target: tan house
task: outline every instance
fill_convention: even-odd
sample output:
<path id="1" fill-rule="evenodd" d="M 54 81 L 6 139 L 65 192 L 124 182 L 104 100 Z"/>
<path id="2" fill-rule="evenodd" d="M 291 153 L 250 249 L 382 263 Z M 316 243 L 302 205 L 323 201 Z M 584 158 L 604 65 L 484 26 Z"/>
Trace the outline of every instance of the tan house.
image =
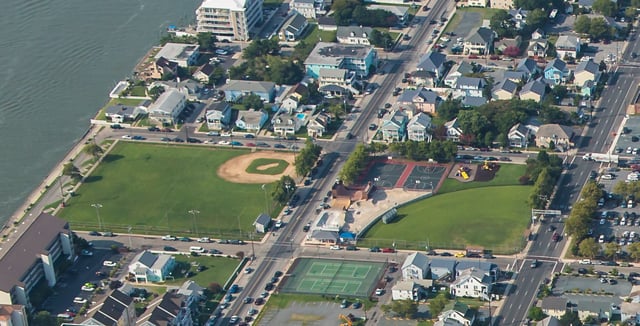
<path id="1" fill-rule="evenodd" d="M 514 8 L 514 1 L 512 0 L 490 0 L 490 6 L 491 8 L 509 10 Z"/>
<path id="2" fill-rule="evenodd" d="M 414 90 L 405 90 L 398 98 L 397 103 L 407 105 L 412 104 L 420 111 L 434 115 L 436 114 L 437 107 L 441 100 L 437 93 L 434 92 L 425 88 L 422 88 Z"/>
<path id="3" fill-rule="evenodd" d="M 560 318 L 566 313 L 568 301 L 566 297 L 548 296 L 543 299 L 541 303 L 541 308 L 546 315 L 555 317 Z"/>
<path id="4" fill-rule="evenodd" d="M 148 70 L 144 74 L 147 79 L 154 79 L 159 80 L 166 76 L 172 75 L 173 76 L 177 76 L 177 71 L 178 65 L 176 62 L 170 61 L 164 58 L 165 57 L 160 57 L 153 62 Z"/>
<path id="5" fill-rule="evenodd" d="M 562 150 L 566 150 L 574 146 L 574 145 L 571 141 L 574 135 L 574 131 L 570 126 L 566 126 L 557 124 L 545 124 L 541 125 L 536 133 L 536 147 L 547 148 L 552 143 L 554 143 L 555 147 Z"/>
<path id="6" fill-rule="evenodd" d="M 193 78 L 205 84 L 209 83 L 210 79 L 214 72 L 215 68 L 215 67 L 207 63 L 199 67 L 193 74 Z"/>
<path id="7" fill-rule="evenodd" d="M 537 102 L 541 102 L 544 99 L 546 90 L 546 84 L 539 80 L 532 80 L 525 84 L 522 88 L 519 94 L 520 100 L 532 100 Z"/>
<path id="8" fill-rule="evenodd" d="M 579 87 L 582 87 L 588 81 L 592 81 L 597 83 L 600 77 L 599 65 L 591 60 L 583 61 L 578 64 L 574 73 L 574 84 Z"/>
<path id="9" fill-rule="evenodd" d="M 505 79 L 496 85 L 492 91 L 492 95 L 494 100 L 510 100 L 515 96 L 517 91 L 518 85 L 510 79 Z"/>
<path id="10" fill-rule="evenodd" d="M 307 131 L 309 137 L 321 137 L 327 133 L 329 126 L 331 122 L 331 117 L 325 113 L 321 112 L 316 115 L 311 119 L 307 125 Z"/>

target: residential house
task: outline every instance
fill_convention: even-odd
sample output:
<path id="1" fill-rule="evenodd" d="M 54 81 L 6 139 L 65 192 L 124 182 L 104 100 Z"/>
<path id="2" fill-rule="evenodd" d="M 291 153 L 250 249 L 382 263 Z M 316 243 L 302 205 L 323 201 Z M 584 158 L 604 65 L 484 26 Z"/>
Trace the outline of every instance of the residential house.
<path id="1" fill-rule="evenodd" d="M 599 70 L 599 65 L 590 59 L 586 61 L 581 61 L 577 66 L 573 75 L 574 77 L 574 84 L 578 87 L 584 86 L 587 81 L 589 81 L 597 83 L 599 80 L 601 74 Z"/>
<path id="2" fill-rule="evenodd" d="M 306 74 L 310 77 L 316 79 L 319 77 L 319 72 L 321 68 L 332 69 L 344 69 L 353 71 L 360 77 L 368 77 L 371 66 L 376 67 L 378 60 L 377 52 L 372 46 L 319 42 L 304 62 Z"/>
<path id="3" fill-rule="evenodd" d="M 331 118 L 327 113 L 321 112 L 312 117 L 312 119 L 308 122 L 307 127 L 308 136 L 314 138 L 321 137 L 328 132 L 329 126 L 331 122 Z"/>
<path id="4" fill-rule="evenodd" d="M 409 280 L 399 281 L 392 287 L 391 293 L 392 295 L 392 300 L 410 300 L 415 301 L 418 297 L 418 293 L 420 286 L 413 281 Z"/>
<path id="5" fill-rule="evenodd" d="M 290 15 L 282 26 L 278 34 L 280 40 L 283 41 L 292 42 L 297 41 L 307 27 L 308 23 L 307 19 L 301 14 L 295 11 Z"/>
<path id="6" fill-rule="evenodd" d="M 49 287 L 54 287 L 57 283 L 61 268 L 73 262 L 75 254 L 72 232 L 67 222 L 50 214 L 42 213 L 33 217 L 33 222 L 29 223 L 20 233 L 16 233 L 13 241 L 5 243 L 3 250 L 4 254 L 0 259 L 0 305 L 23 305 L 28 312 L 35 308 L 30 301 L 31 293 L 39 283 Z"/>
<path id="7" fill-rule="evenodd" d="M 484 273 L 483 271 L 472 269 L 468 269 L 461 273 L 450 286 L 450 294 L 456 297 L 469 297 L 489 301 L 492 287 L 492 278 Z"/>
<path id="8" fill-rule="evenodd" d="M 584 98 L 590 98 L 594 96 L 594 93 L 597 85 L 594 81 L 590 80 L 588 80 L 579 88 L 580 92 L 580 95 Z"/>
<path id="9" fill-rule="evenodd" d="M 463 134 L 463 132 L 459 125 L 457 121 L 457 118 L 454 118 L 454 119 L 445 123 L 444 125 L 446 129 L 446 139 L 455 142 L 459 142 L 460 138 Z"/>
<path id="10" fill-rule="evenodd" d="M 360 91 L 353 87 L 353 86 L 356 81 L 356 72 L 345 69 L 335 69 L 321 68 L 319 71 L 318 82 L 320 91 L 330 96 L 342 96 L 348 93 L 356 94 L 360 94 Z"/>
<path id="11" fill-rule="evenodd" d="M 401 141 L 405 141 L 406 131 L 406 126 L 409 119 L 406 113 L 402 110 L 393 110 L 384 116 L 381 124 L 380 129 L 382 133 L 383 140 L 388 142 Z"/>
<path id="12" fill-rule="evenodd" d="M 556 148 L 563 150 L 569 149 L 574 145 L 571 141 L 574 135 L 574 131 L 570 126 L 566 126 L 557 124 L 545 124 L 541 125 L 536 133 L 536 147 L 549 147 L 550 143 L 554 143 Z"/>
<path id="13" fill-rule="evenodd" d="M 490 6 L 491 8 L 508 10 L 512 9 L 514 6 L 513 0 L 491 0 L 490 2 Z"/>
<path id="14" fill-rule="evenodd" d="M 293 96 L 287 96 L 282 102 L 280 105 L 280 109 L 288 114 L 290 114 L 296 111 L 300 104 L 299 99 Z"/>
<path id="15" fill-rule="evenodd" d="M 488 54 L 492 52 L 492 48 L 496 35 L 494 31 L 489 28 L 485 27 L 479 27 L 472 31 L 470 35 L 464 42 L 464 53 L 469 54 L 476 54 L 483 55 Z"/>
<path id="16" fill-rule="evenodd" d="M 494 281 L 499 273 L 499 269 L 497 265 L 489 262 L 477 261 L 466 260 L 462 260 L 457 262 L 456 267 L 456 276 L 462 275 L 466 270 L 471 269 L 481 271 L 488 276 L 490 276 Z"/>
<path id="17" fill-rule="evenodd" d="M 509 80 L 517 84 L 523 82 L 527 82 L 528 80 L 528 75 L 526 72 L 514 70 L 505 70 L 501 72 L 502 78 L 497 78 L 497 80 Z"/>
<path id="18" fill-rule="evenodd" d="M 337 31 L 337 24 L 334 17 L 328 16 L 319 16 L 321 17 L 317 17 L 318 28 L 319 30 L 328 31 Z"/>
<path id="19" fill-rule="evenodd" d="M 205 289 L 194 281 L 192 280 L 186 280 L 180 287 L 176 289 L 176 293 L 187 297 L 191 296 L 195 296 L 196 298 L 205 299 L 206 297 L 204 293 Z"/>
<path id="20" fill-rule="evenodd" d="M 450 87 L 454 88 L 459 77 L 474 73 L 473 65 L 464 60 L 459 63 L 454 64 L 447 75 L 444 80 L 444 84 Z"/>
<path id="21" fill-rule="evenodd" d="M 418 70 L 411 73 L 411 78 L 409 82 L 412 86 L 419 87 L 437 87 L 439 80 L 435 72 L 423 70 Z"/>
<path id="22" fill-rule="evenodd" d="M 253 224 L 257 233 L 266 233 L 268 232 L 271 225 L 272 221 L 271 217 L 265 213 L 261 213 L 256 219 L 254 223 Z"/>
<path id="23" fill-rule="evenodd" d="M 557 40 L 555 45 L 557 56 L 557 58 L 563 59 L 569 57 L 573 58 L 577 58 L 577 57 L 581 50 L 581 45 L 579 37 L 570 35 L 560 35 Z"/>
<path id="24" fill-rule="evenodd" d="M 441 101 L 441 100 L 437 93 L 434 92 L 425 88 L 421 88 L 413 90 L 408 89 L 403 92 L 398 98 L 397 103 L 402 104 L 413 104 L 418 110 L 435 115 L 436 113 L 437 107 Z"/>
<path id="25" fill-rule="evenodd" d="M 117 326 L 136 326 L 136 317 L 135 304 L 132 297 L 118 290 L 113 290 L 105 300 L 95 308 L 99 310 L 91 309 L 95 311 L 91 317 L 82 323 L 84 325 Z"/>
<path id="26" fill-rule="evenodd" d="M 0 304 L 0 326 L 28 326 L 28 316 L 24 305 L 6 305 Z"/>
<path id="27" fill-rule="evenodd" d="M 383 10 L 395 15 L 399 22 L 402 23 L 406 21 L 407 21 L 409 7 L 407 6 L 380 5 L 375 4 L 368 6 L 367 10 Z"/>
<path id="28" fill-rule="evenodd" d="M 547 64 L 544 70 L 544 76 L 546 80 L 553 84 L 551 86 L 567 83 L 571 78 L 571 72 L 567 66 L 567 64 L 563 61 L 561 59 L 555 58 Z"/>
<path id="29" fill-rule="evenodd" d="M 208 84 L 210 81 L 210 79 L 213 74 L 215 70 L 214 66 L 208 63 L 207 63 L 197 68 L 193 74 L 193 78 L 201 82 L 201 83 Z"/>
<path id="30" fill-rule="evenodd" d="M 518 85 L 510 79 L 503 79 L 502 81 L 495 85 L 492 91 L 492 95 L 494 100 L 510 100 L 515 96 L 517 91 Z"/>
<path id="31" fill-rule="evenodd" d="M 117 123 L 121 123 L 125 121 L 134 121 L 142 114 L 142 110 L 135 107 L 128 106 L 121 104 L 115 104 L 117 105 L 110 106 L 105 109 L 105 116 L 112 122 Z"/>
<path id="32" fill-rule="evenodd" d="M 407 257 L 404 261 L 401 268 L 403 280 L 426 279 L 429 274 L 429 260 L 427 256 L 423 254 L 418 252 L 414 252 Z"/>
<path id="33" fill-rule="evenodd" d="M 299 83 L 288 89 L 284 97 L 279 106 L 281 111 L 283 110 L 287 112 L 285 113 L 291 114 L 296 111 L 300 105 L 303 98 L 308 97 L 309 93 L 307 87 L 301 83 Z"/>
<path id="34" fill-rule="evenodd" d="M 527 55 L 530 57 L 540 57 L 544 58 L 549 48 L 549 41 L 545 39 L 533 39 L 529 41 L 529 44 L 527 48 Z"/>
<path id="35" fill-rule="evenodd" d="M 528 147 L 528 143 L 530 136 L 530 129 L 523 124 L 518 123 L 509 129 L 508 135 L 509 147 L 524 148 Z"/>
<path id="36" fill-rule="evenodd" d="M 178 63 L 174 62 L 175 61 L 170 61 L 163 57 L 159 57 L 151 65 L 149 70 L 144 73 L 144 76 L 149 79 L 162 79 L 166 77 L 177 76 Z"/>
<path id="37" fill-rule="evenodd" d="M 515 70 L 520 72 L 524 72 L 526 75 L 525 81 L 529 81 L 530 79 L 535 78 L 540 74 L 540 69 L 537 64 L 533 59 L 527 58 L 522 58 L 518 63 Z"/>
<path id="38" fill-rule="evenodd" d="M 407 132 L 409 140 L 418 141 L 424 141 L 431 142 L 432 138 L 431 129 L 431 117 L 423 112 L 419 112 L 419 113 L 412 117 L 409 121 L 407 125 Z"/>
<path id="39" fill-rule="evenodd" d="M 526 25 L 526 19 L 529 12 L 528 10 L 524 10 L 520 8 L 516 9 L 512 9 L 507 12 L 511 15 L 511 19 L 515 26 L 518 30 L 522 30 Z"/>
<path id="40" fill-rule="evenodd" d="M 467 97 L 483 97 L 484 89 L 486 85 L 486 82 L 484 78 L 472 77 L 463 77 L 458 78 L 455 88 L 464 92 Z"/>
<path id="41" fill-rule="evenodd" d="M 463 326 L 472 326 L 475 320 L 475 315 L 474 310 L 470 309 L 468 305 L 456 301 L 450 308 L 441 313 L 438 317 L 438 321 L 433 326 L 444 326 L 453 325 L 457 324 Z"/>
<path id="42" fill-rule="evenodd" d="M 303 125 L 307 123 L 306 114 L 300 114 L 290 113 L 286 111 L 281 109 L 272 119 L 272 123 L 273 129 L 275 134 L 282 135 L 293 135 L 298 132 Z M 293 97 L 289 98 L 290 101 Z"/>
<path id="43" fill-rule="evenodd" d="M 198 100 L 203 85 L 197 81 L 189 79 L 181 80 L 179 79 L 175 81 L 156 81 L 152 83 L 147 87 L 149 90 L 155 87 L 162 87 L 165 91 L 173 90 L 177 91 L 185 96 L 187 100 L 194 101 Z"/>
<path id="44" fill-rule="evenodd" d="M 220 88 L 225 94 L 225 99 L 230 102 L 237 102 L 243 97 L 252 94 L 258 95 L 263 100 L 261 101 L 271 103 L 274 101 L 276 90 L 276 85 L 272 82 L 240 80 L 230 80 Z"/>
<path id="45" fill-rule="evenodd" d="M 532 100 L 536 102 L 540 102 L 541 103 L 545 96 L 546 90 L 546 84 L 539 79 L 535 80 L 532 80 L 524 85 L 519 93 L 520 100 Z"/>
<path id="46" fill-rule="evenodd" d="M 196 63 L 199 56 L 199 45 L 195 44 L 171 43 L 166 43 L 161 49 L 154 57 L 156 60 L 160 58 L 164 58 L 169 61 L 177 63 L 178 66 L 186 68 L 189 66 L 194 66 Z"/>
<path id="47" fill-rule="evenodd" d="M 457 4 L 458 7 L 487 7 L 489 3 L 489 0 L 465 0 L 467 1 L 463 1 Z"/>
<path id="48" fill-rule="evenodd" d="M 245 110 L 239 111 L 238 116 L 235 122 L 236 127 L 243 130 L 252 132 L 256 132 L 260 130 L 266 121 L 268 120 L 269 116 L 264 110 L 255 110 L 251 109 L 249 110 Z"/>
<path id="49" fill-rule="evenodd" d="M 439 259 L 435 258 L 431 259 L 430 263 L 431 279 L 434 280 L 439 280 L 449 278 L 453 278 L 455 270 L 455 266 L 456 262 L 454 260 L 444 259 Z"/>
<path id="50" fill-rule="evenodd" d="M 494 45 L 494 49 L 500 52 L 504 52 L 507 48 L 511 47 L 515 47 L 520 48 L 520 47 L 522 43 L 522 39 L 519 35 L 514 38 L 504 38 L 495 40 Z"/>
<path id="51" fill-rule="evenodd" d="M 316 16 L 315 1 L 313 0 L 292 0 L 290 3 L 290 9 L 296 11 L 308 19 L 315 19 L 318 17 Z"/>
<path id="52" fill-rule="evenodd" d="M 129 274 L 135 277 L 136 282 L 161 282 L 165 280 L 167 276 L 171 273 L 175 264 L 175 259 L 173 256 L 164 254 L 154 254 L 147 250 L 146 250 L 136 255 L 132 262 L 128 267 Z"/>
<path id="53" fill-rule="evenodd" d="M 433 73 L 435 78 L 434 83 L 433 81 L 434 86 L 443 78 L 446 67 L 445 65 L 446 61 L 446 56 L 440 52 L 430 51 L 423 55 L 420 59 L 417 66 L 416 71 L 424 71 Z M 412 79 L 415 74 L 416 73 L 412 74 Z"/>
<path id="54" fill-rule="evenodd" d="M 579 8 L 591 9 L 593 4 L 596 1 L 594 0 L 579 0 L 577 1 Z"/>
<path id="55" fill-rule="evenodd" d="M 161 300 L 155 305 L 150 305 L 140 318 L 136 324 L 138 326 L 166 326 L 170 325 L 191 326 L 199 325 L 198 320 L 198 316 L 200 315 L 199 306 L 201 299 L 198 295 L 194 294 L 189 296 L 182 295 L 175 291 L 168 291 L 163 295 Z"/>
<path id="56" fill-rule="evenodd" d="M 623 302 L 620 304 L 621 322 L 624 323 L 629 323 L 634 322 L 640 320 L 640 302 L 637 302 L 637 299 L 630 302 Z"/>
<path id="57" fill-rule="evenodd" d="M 547 296 L 542 299 L 541 308 L 545 315 L 552 316 L 557 318 L 561 318 L 567 311 L 570 305 L 566 297 L 558 296 Z"/>
<path id="58" fill-rule="evenodd" d="M 371 36 L 374 29 L 370 27 L 356 26 L 339 26 L 337 29 L 337 33 L 336 37 L 338 42 L 344 44 L 354 44 L 369 45 L 371 44 L 369 39 Z"/>
<path id="59" fill-rule="evenodd" d="M 231 122 L 232 113 L 232 109 L 228 102 L 210 102 L 205 108 L 205 116 L 207 124 L 208 129 L 213 130 L 220 130 L 228 128 Z"/>
<path id="60" fill-rule="evenodd" d="M 155 102 L 151 104 L 148 110 L 150 118 L 162 123 L 175 124 L 178 122 L 178 117 L 182 112 L 186 104 L 186 96 L 174 89 L 169 90 L 164 92 L 159 96 Z"/>
<path id="61" fill-rule="evenodd" d="M 215 36 L 217 40 L 238 41 L 248 41 L 252 33 L 256 33 L 262 24 L 263 18 L 263 0 L 204 0 L 196 10 L 196 24 L 198 33 L 208 32 Z"/>
<path id="62" fill-rule="evenodd" d="M 563 324 L 561 324 L 559 319 L 553 316 L 549 316 L 545 318 L 537 323 L 536 326 L 560 326 Z"/>
<path id="63" fill-rule="evenodd" d="M 546 38 L 546 35 L 544 31 L 540 28 L 535 28 L 537 29 L 533 31 L 531 35 L 531 39 L 534 40 L 538 40 Z"/>

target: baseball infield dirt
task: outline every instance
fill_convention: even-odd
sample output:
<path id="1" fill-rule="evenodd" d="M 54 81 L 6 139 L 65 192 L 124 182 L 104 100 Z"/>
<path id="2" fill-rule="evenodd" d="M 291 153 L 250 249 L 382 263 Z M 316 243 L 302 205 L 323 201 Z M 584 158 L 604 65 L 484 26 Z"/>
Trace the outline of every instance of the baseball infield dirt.
<path id="1" fill-rule="evenodd" d="M 222 164 L 216 173 L 222 178 L 230 182 L 239 183 L 248 183 L 252 184 L 261 183 L 268 183 L 273 182 L 279 179 L 284 175 L 295 177 L 294 158 L 293 153 L 274 152 L 266 151 L 258 151 L 256 152 L 239 156 L 231 159 Z M 249 173 L 245 171 L 253 161 L 260 158 L 280 159 L 289 163 L 289 165 L 282 174 L 272 175 Z"/>

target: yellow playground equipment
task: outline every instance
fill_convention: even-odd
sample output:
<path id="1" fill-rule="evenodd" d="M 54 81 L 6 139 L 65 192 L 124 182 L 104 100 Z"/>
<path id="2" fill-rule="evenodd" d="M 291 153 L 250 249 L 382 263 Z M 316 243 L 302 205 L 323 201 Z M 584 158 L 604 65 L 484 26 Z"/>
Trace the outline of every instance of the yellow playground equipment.
<path id="1" fill-rule="evenodd" d="M 341 326 L 352 326 L 352 319 L 349 317 L 343 314 L 340 314 L 339 317 L 344 322 L 339 325 Z"/>
<path id="2" fill-rule="evenodd" d="M 465 180 L 467 180 L 469 179 L 469 175 L 467 171 L 469 170 L 468 167 L 461 166 L 458 171 L 459 175 Z"/>

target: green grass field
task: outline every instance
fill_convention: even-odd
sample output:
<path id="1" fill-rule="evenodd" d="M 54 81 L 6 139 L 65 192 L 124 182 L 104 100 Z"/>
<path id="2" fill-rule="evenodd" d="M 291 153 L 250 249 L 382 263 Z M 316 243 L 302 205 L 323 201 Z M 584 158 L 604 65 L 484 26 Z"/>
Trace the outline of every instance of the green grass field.
<path id="1" fill-rule="evenodd" d="M 520 244 L 523 232 L 530 221 L 530 209 L 526 202 L 532 186 L 500 186 L 471 189 L 438 195 L 403 207 L 398 210 L 398 219 L 390 224 L 378 223 L 367 232 L 366 237 L 370 242 L 376 239 L 388 239 L 379 245 L 390 246 L 394 240 L 403 240 L 409 242 L 423 242 L 428 240 L 430 246 L 436 248 L 457 248 L 462 249 L 468 245 L 479 245 L 489 249 L 502 248 L 507 249 Z M 396 241 L 397 245 L 401 246 L 402 242 Z"/>
<path id="2" fill-rule="evenodd" d="M 284 160 L 263 158 L 258 158 L 251 162 L 251 164 L 247 167 L 246 172 L 250 173 L 272 175 L 282 174 L 289 165 L 289 163 Z M 267 165 L 271 165 L 276 163 L 277 165 L 264 169 L 259 169 L 259 167 Z"/>
<path id="3" fill-rule="evenodd" d="M 235 269 L 242 261 L 238 259 L 218 257 L 210 257 L 200 256 L 196 257 L 185 255 L 175 255 L 176 263 L 183 263 L 179 265 L 187 267 L 183 274 L 182 270 L 174 272 L 175 277 L 175 281 L 167 281 L 167 284 L 181 284 L 187 280 L 184 276 L 185 273 L 190 271 L 196 274 L 188 279 L 195 281 L 199 285 L 206 288 L 210 283 L 215 282 L 224 285 Z M 203 266 L 207 268 L 201 272 L 197 272 L 197 266 Z M 235 254 L 235 252 L 228 254 Z M 197 265 L 191 263 L 197 263 Z"/>
<path id="4" fill-rule="evenodd" d="M 68 206 L 57 215 L 69 221 L 74 229 L 89 230 L 98 229 L 97 211 L 91 204 L 102 204 L 98 211 L 105 230 L 122 233 L 127 232 L 127 226 L 132 226 L 132 233 L 151 234 L 170 234 L 192 236 L 239 236 L 240 226 L 245 236 L 253 229 L 252 225 L 257 215 L 265 210 L 265 194 L 260 184 L 237 184 L 228 182 L 217 176 L 217 169 L 224 162 L 233 157 L 249 152 L 245 150 L 234 150 L 126 142 L 119 142 L 109 154 L 68 202 Z M 190 215 L 189 210 L 198 210 L 200 214 Z"/>

